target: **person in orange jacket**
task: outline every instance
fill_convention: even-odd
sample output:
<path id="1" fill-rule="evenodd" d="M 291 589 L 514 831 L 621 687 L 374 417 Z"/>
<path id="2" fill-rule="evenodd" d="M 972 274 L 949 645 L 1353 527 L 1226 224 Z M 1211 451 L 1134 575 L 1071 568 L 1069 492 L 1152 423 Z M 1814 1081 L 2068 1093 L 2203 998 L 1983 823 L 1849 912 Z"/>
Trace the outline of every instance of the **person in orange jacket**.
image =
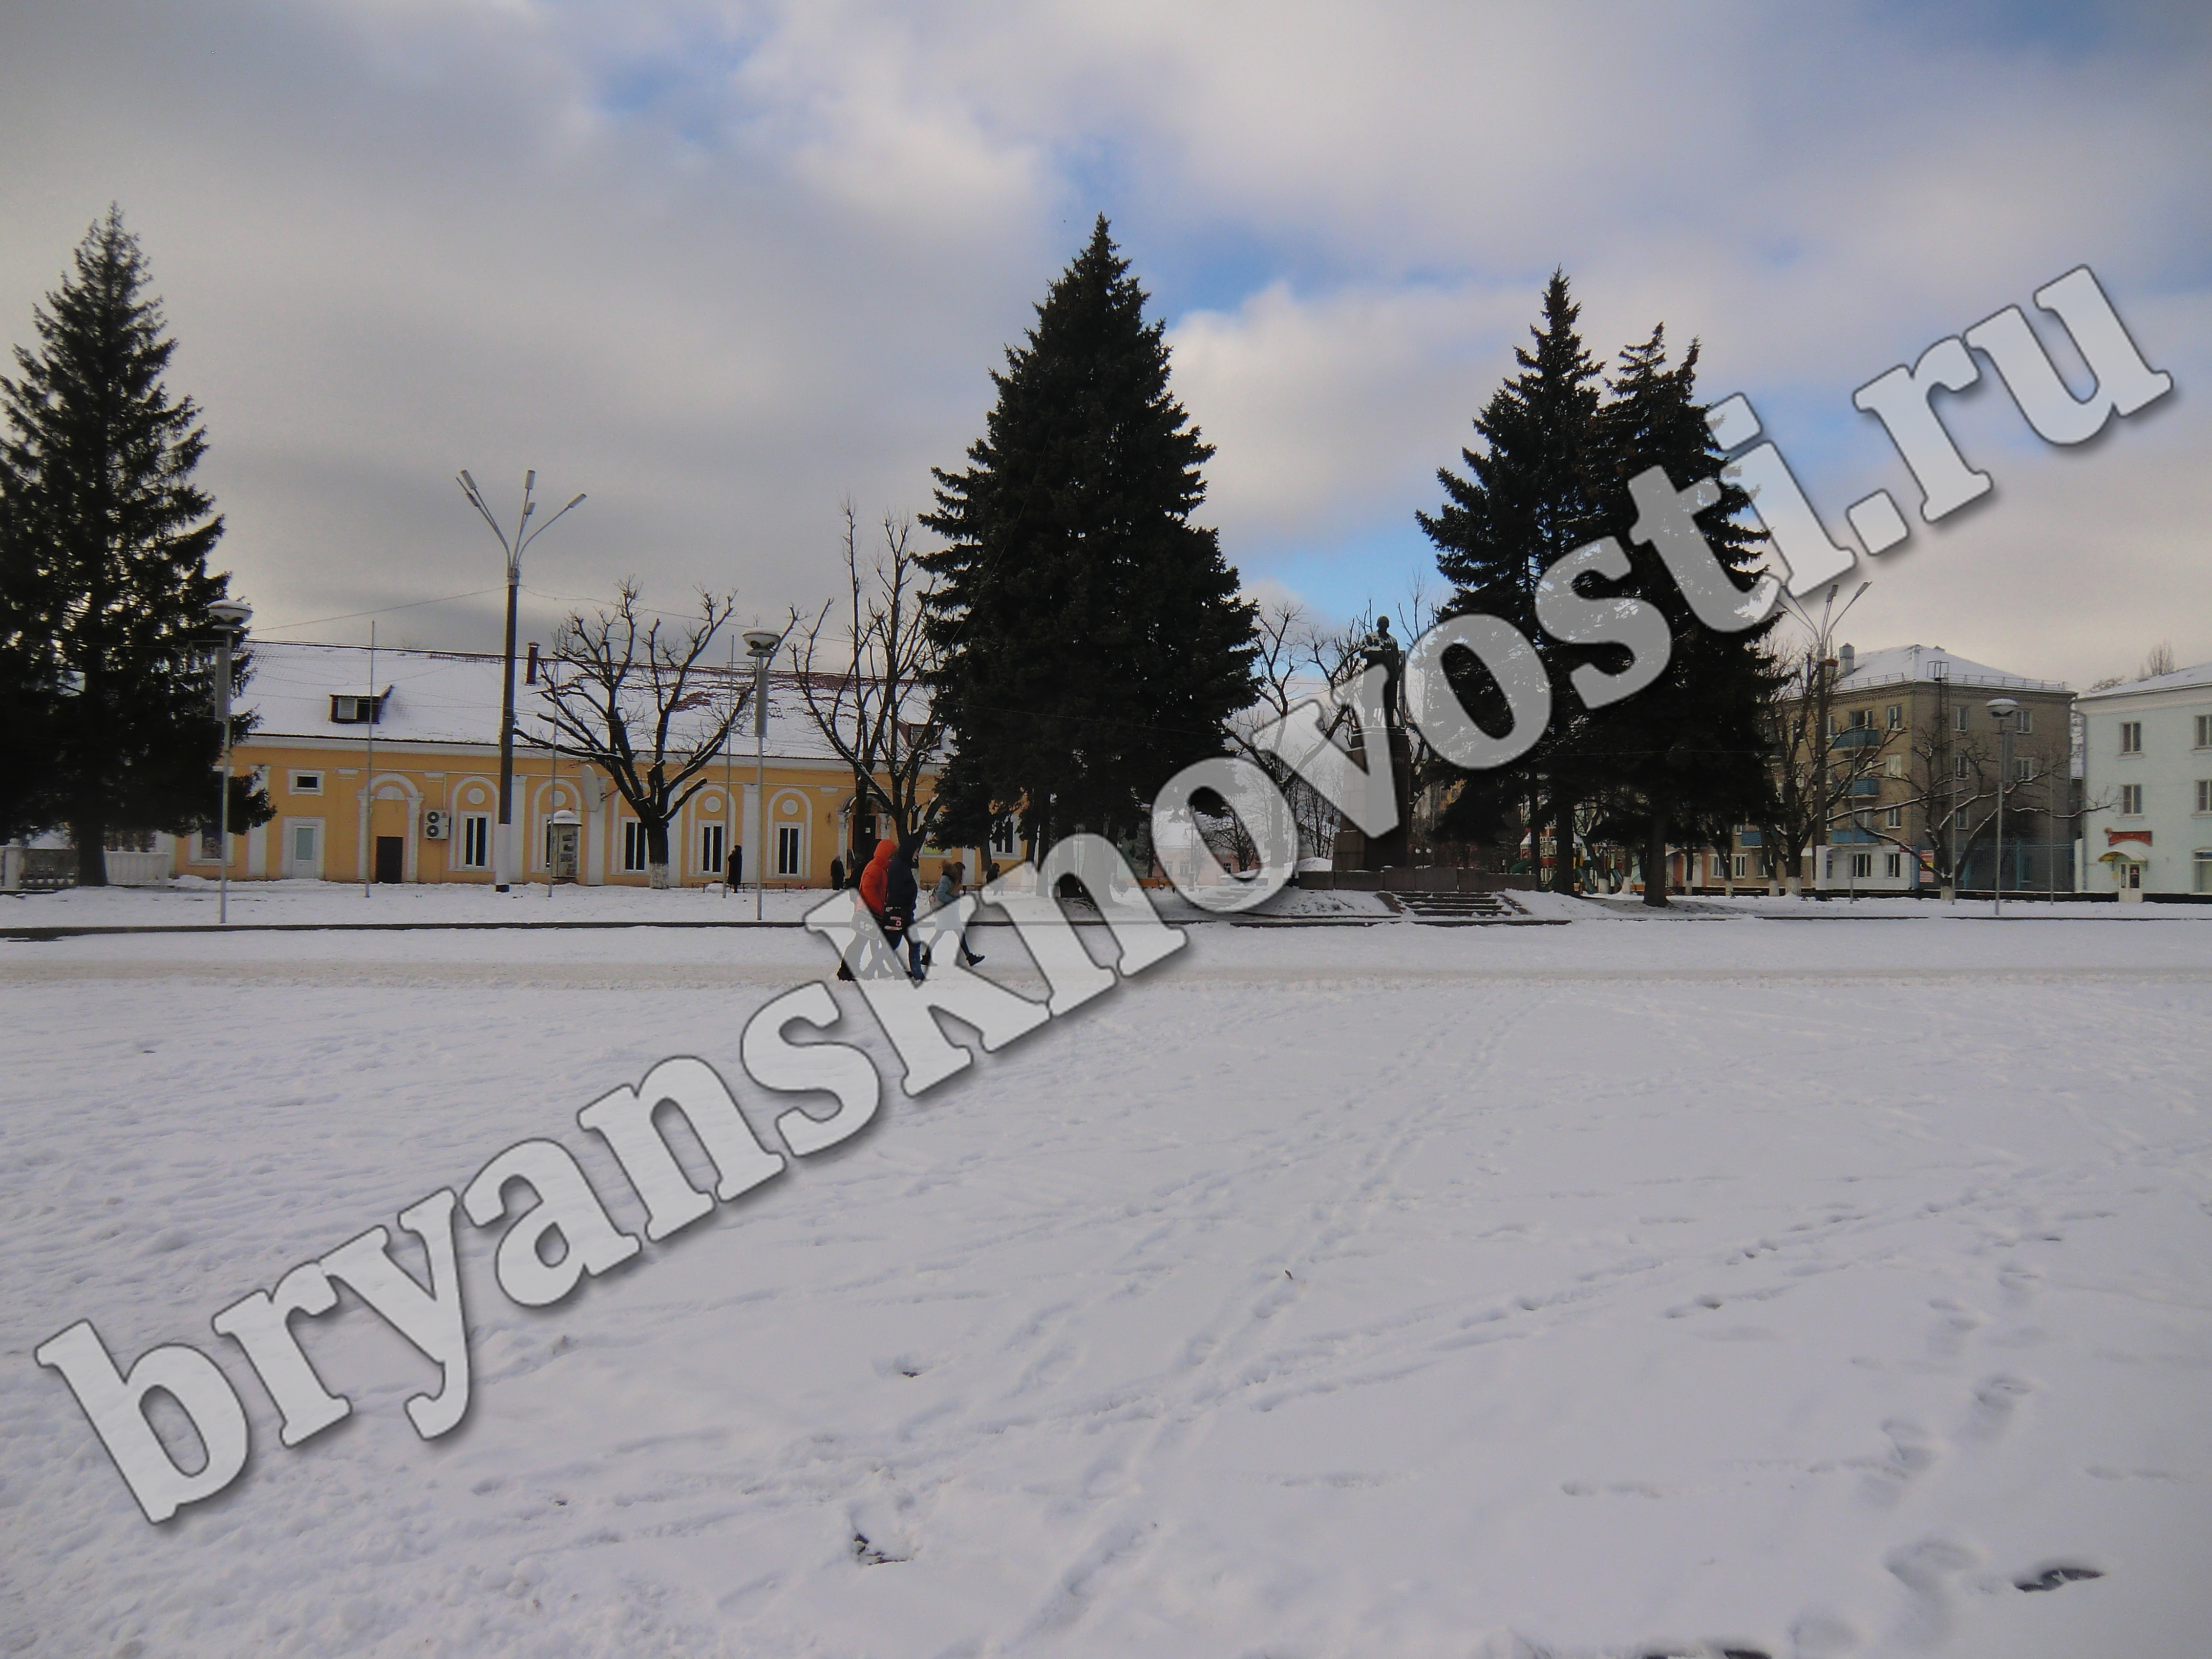
<path id="1" fill-rule="evenodd" d="M 886 915 L 887 887 L 892 860 L 897 849 L 895 840 L 888 837 L 877 841 L 869 860 L 855 884 L 860 901 L 891 947 L 895 962 L 901 939 L 892 936 L 894 931 Z M 842 961 L 836 977 L 848 981 L 854 977 L 850 962 Z M 896 933 L 903 935 L 903 924 L 896 927 Z"/>

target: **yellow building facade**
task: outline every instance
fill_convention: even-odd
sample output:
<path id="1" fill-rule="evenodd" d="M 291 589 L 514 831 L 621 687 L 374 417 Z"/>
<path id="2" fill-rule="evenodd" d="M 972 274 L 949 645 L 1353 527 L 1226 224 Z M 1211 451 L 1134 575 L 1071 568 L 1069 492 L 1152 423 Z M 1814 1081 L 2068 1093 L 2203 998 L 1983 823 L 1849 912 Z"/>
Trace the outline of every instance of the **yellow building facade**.
<path id="1" fill-rule="evenodd" d="M 373 682 L 367 651 L 356 647 L 257 642 L 243 707 L 253 710 L 258 726 L 233 752 L 233 771 L 258 778 L 276 811 L 272 822 L 229 836 L 229 878 L 492 884 L 498 842 L 500 657 L 424 652 L 377 652 Z M 728 849 L 742 848 L 742 880 L 790 888 L 829 886 L 831 866 L 873 826 L 863 810 L 856 822 L 852 772 L 815 729 L 793 682 L 772 674 L 765 763 L 757 780 L 749 717 L 668 829 L 671 884 L 696 886 L 724 882 Z M 645 829 L 602 771 L 520 742 L 515 752 L 513 818 L 519 842 L 515 879 L 641 886 L 649 884 Z M 211 829 L 175 842 L 173 872 L 214 878 L 224 869 L 220 838 Z M 531 671 L 518 667 L 517 725 L 525 734 L 544 730 Z"/>

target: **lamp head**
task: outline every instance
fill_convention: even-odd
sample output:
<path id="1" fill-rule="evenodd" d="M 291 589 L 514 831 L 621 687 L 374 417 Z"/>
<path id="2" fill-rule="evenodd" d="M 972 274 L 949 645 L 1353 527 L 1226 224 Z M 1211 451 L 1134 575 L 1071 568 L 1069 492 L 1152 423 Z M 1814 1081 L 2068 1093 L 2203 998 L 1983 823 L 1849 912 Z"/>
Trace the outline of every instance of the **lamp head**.
<path id="1" fill-rule="evenodd" d="M 2020 708 L 2018 702 L 2009 697 L 2001 696 L 1989 700 L 1986 706 L 1992 715 L 2001 720 L 2014 714 Z"/>
<path id="2" fill-rule="evenodd" d="M 211 603 L 208 607 L 210 614 L 228 629 L 234 630 L 243 626 L 252 615 L 252 607 L 239 601 L 225 599 Z"/>
<path id="3" fill-rule="evenodd" d="M 764 658 L 773 652 L 781 638 L 781 634 L 772 630 L 755 629 L 746 631 L 742 636 L 749 653 L 757 658 Z"/>

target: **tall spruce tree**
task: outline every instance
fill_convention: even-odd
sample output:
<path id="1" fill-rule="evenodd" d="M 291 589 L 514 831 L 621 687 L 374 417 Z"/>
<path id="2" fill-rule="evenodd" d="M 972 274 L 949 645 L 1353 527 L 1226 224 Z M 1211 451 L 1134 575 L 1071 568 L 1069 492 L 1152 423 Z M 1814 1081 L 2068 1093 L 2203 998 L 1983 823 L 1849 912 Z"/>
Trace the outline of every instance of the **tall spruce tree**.
<path id="1" fill-rule="evenodd" d="M 1516 349 L 1519 374 L 1499 387 L 1473 422 L 1484 447 L 1462 450 L 1469 476 L 1437 471 L 1448 500 L 1437 514 L 1417 513 L 1416 519 L 1438 550 L 1438 570 L 1455 588 L 1442 614 L 1486 613 L 1509 622 L 1537 647 L 1557 687 L 1589 652 L 1551 641 L 1537 626 L 1533 603 L 1537 583 L 1552 562 L 1601 534 L 1605 496 L 1613 485 L 1596 429 L 1601 372 L 1577 332 L 1578 309 L 1564 272 L 1555 270 L 1544 292 L 1541 322 L 1532 327 L 1533 348 Z M 1518 813 L 1534 841 L 1544 821 L 1554 825 L 1554 886 L 1571 886 L 1574 806 L 1591 785 L 1578 756 L 1583 725 L 1571 698 L 1556 698 L 1547 737 L 1506 768 L 1468 778 L 1445 817 L 1446 831 L 1483 840 Z M 1503 731 L 1510 722 L 1502 693 L 1486 672 L 1454 653 L 1445 667 L 1469 713 L 1491 731 Z"/>
<path id="2" fill-rule="evenodd" d="M 31 750 L 6 769 L 0 816 L 19 830 L 66 824 L 78 850 L 81 884 L 105 884 L 104 848 L 116 832 L 187 831 L 216 817 L 220 797 L 213 769 L 221 748 L 209 676 L 211 604 L 225 597 L 228 576 L 209 573 L 206 562 L 224 526 L 191 477 L 206 448 L 198 409 L 189 398 L 173 399 L 161 379 L 173 351 L 140 246 L 112 206 L 74 252 L 75 270 L 33 314 L 39 349 L 16 349 L 17 377 L 0 380 L 0 700 L 24 720 L 15 741 Z M 268 818 L 266 798 L 233 784 L 234 830 Z M 234 684 L 243 685 L 247 665 L 239 657 Z"/>
<path id="3" fill-rule="evenodd" d="M 1670 368 L 1661 324 L 1644 343 L 1626 349 L 1596 427 L 1616 481 L 1602 527 L 1630 553 L 1632 573 L 1620 583 L 1592 583 L 1589 592 L 1631 593 L 1663 611 L 1674 639 L 1671 656 L 1662 678 L 1639 692 L 1587 718 L 1583 750 L 1593 775 L 1603 781 L 1601 830 L 1606 837 L 1641 845 L 1647 905 L 1666 904 L 1665 864 L 1667 845 L 1723 845 L 1733 823 L 1759 817 L 1770 782 L 1761 726 L 1772 672 L 1759 645 L 1774 621 L 1737 633 L 1720 633 L 1700 624 L 1653 549 L 1633 542 L 1629 532 L 1638 515 L 1626 481 L 1656 465 L 1678 489 L 1720 473 L 1723 464 L 1696 397 L 1697 342 Z M 1708 545 L 1746 591 L 1764 538 L 1741 519 L 1749 500 L 1741 489 L 1723 483 L 1719 502 L 1696 517 Z M 1614 652 L 1620 661 L 1601 661 L 1607 670 L 1626 665 L 1626 652 Z"/>
<path id="4" fill-rule="evenodd" d="M 938 579 L 927 627 L 942 653 L 943 711 L 957 741 L 939 789 L 945 834 L 979 841 L 993 812 L 1019 804 L 1030 844 L 1084 827 L 1111 836 L 1144 824 L 1151 796 L 1178 769 L 1224 750 L 1223 722 L 1255 698 L 1254 617 L 1211 530 L 1190 522 L 1206 491 L 1200 468 L 1212 453 L 1170 393 L 1163 323 L 1144 321 L 1145 296 L 1099 216 L 1089 244 L 1052 286 L 1022 347 L 1009 348 L 983 437 L 969 448 L 966 471 L 935 470 L 937 510 L 921 520 L 947 543 L 921 561 Z"/>

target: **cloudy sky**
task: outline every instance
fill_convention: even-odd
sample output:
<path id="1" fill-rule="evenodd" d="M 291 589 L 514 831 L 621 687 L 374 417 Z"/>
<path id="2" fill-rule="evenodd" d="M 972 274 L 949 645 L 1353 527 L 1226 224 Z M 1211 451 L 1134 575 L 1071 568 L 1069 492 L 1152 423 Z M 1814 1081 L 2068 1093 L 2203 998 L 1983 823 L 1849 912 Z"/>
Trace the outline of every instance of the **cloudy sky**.
<path id="1" fill-rule="evenodd" d="M 989 402 L 988 373 L 1102 210 L 1169 325 L 1179 394 L 1218 449 L 1207 511 L 1250 590 L 1296 595 L 1323 619 L 1398 600 L 1434 566 L 1417 528 L 1557 264 L 1574 279 L 1592 346 L 1609 352 L 1663 319 L 1673 339 L 1703 338 L 1708 393 L 1747 392 L 1828 520 L 1876 486 L 1919 499 L 1879 425 L 1850 403 L 1864 381 L 2087 262 L 2174 393 L 2075 452 L 2038 441 L 1993 379 L 1944 407 L 1964 450 L 1997 480 L 1994 495 L 1887 555 L 1844 633 L 1864 648 L 1917 640 L 2081 687 L 2169 640 L 2184 661 L 2211 659 L 2212 29 L 2197 7 L 1969 4 L 1593 6 L 764 4 L 517 0 L 204 0 L 191 6 L 14 0 L 0 22 L 0 322 L 17 342 L 88 223 L 112 198 L 145 243 L 179 346 L 172 382 L 204 404 L 213 448 L 204 473 L 229 521 L 221 555 L 266 636 L 357 641 L 377 610 L 380 641 L 496 649 L 500 553 L 452 480 L 466 465 L 510 511 L 527 466 L 553 499 L 591 498 L 531 551 L 526 631 L 633 574 L 668 608 L 707 583 L 765 620 L 830 592 L 842 497 L 869 518 L 928 507 L 930 465 L 957 466 Z"/>

